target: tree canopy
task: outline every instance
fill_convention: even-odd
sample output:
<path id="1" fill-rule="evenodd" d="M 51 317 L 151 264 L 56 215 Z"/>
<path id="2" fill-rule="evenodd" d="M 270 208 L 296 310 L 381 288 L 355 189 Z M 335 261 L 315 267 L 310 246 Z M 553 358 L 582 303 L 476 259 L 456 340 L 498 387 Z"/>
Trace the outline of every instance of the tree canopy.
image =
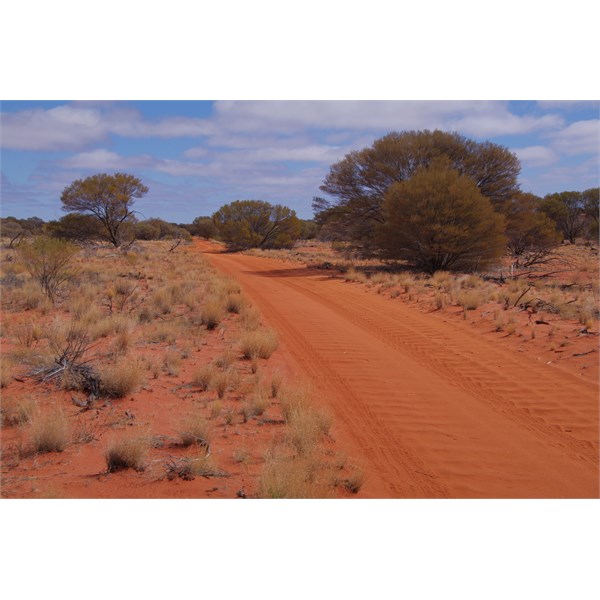
<path id="1" fill-rule="evenodd" d="M 529 193 L 518 193 L 509 201 L 505 204 L 504 211 L 506 218 L 506 234 L 508 241 L 507 247 L 517 266 L 528 266 L 545 261 L 550 253 L 561 241 L 561 236 L 557 229 L 555 224 L 541 209 L 541 198 Z"/>
<path id="2" fill-rule="evenodd" d="M 585 208 L 585 192 L 565 191 L 563 192 L 549 194 L 544 197 L 541 207 L 542 211 L 550 217 L 556 224 L 565 239 L 572 243 L 585 232 L 587 223 Z"/>
<path id="3" fill-rule="evenodd" d="M 504 218 L 494 210 L 490 201 L 485 197 L 472 179 L 455 170 L 436 167 L 418 170 L 411 178 L 391 185 L 386 191 L 382 208 L 383 222 L 378 229 L 378 242 L 387 257 L 407 260 L 418 268 L 430 273 L 440 270 L 471 270 L 483 268 L 503 254 L 506 240 L 503 234 Z"/>
<path id="4" fill-rule="evenodd" d="M 230 249 L 235 250 L 247 249 L 252 247 L 265 248 L 276 248 L 291 247 L 300 234 L 301 229 L 300 222 L 293 210 L 281 205 L 272 205 L 268 202 L 257 200 L 239 200 L 223 206 L 211 217 L 216 228 L 220 239 L 224 241 Z"/>
<path id="5" fill-rule="evenodd" d="M 517 180 L 520 170 L 519 159 L 506 148 L 489 142 L 476 142 L 456 133 L 424 130 L 420 131 L 391 132 L 363 150 L 350 152 L 340 161 L 332 165 L 320 189 L 327 194 L 336 198 L 334 202 L 321 198 L 314 198 L 315 220 L 320 224 L 333 223 L 336 229 L 346 231 L 346 237 L 368 248 L 372 242 L 378 225 L 384 222 L 382 207 L 385 193 L 393 184 L 409 180 L 418 170 L 437 164 L 442 164 L 471 179 L 482 194 L 498 209 L 519 189 Z"/>
<path id="6" fill-rule="evenodd" d="M 61 196 L 62 207 L 63 211 L 90 214 L 98 220 L 102 226 L 99 232 L 99 236 L 118 247 L 123 241 L 123 234 L 127 225 L 135 222 L 135 214 L 132 207 L 136 198 L 140 198 L 148 192 L 148 188 L 137 178 L 132 175 L 124 173 L 115 173 L 114 175 L 98 174 L 79 180 L 74 181 L 71 185 L 65 188 Z"/>

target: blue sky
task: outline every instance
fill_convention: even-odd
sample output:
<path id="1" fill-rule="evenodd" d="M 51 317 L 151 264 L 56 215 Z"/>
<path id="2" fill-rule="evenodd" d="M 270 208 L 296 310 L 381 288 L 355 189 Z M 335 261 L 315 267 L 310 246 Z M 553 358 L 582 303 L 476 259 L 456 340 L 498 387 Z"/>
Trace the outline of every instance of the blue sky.
<path id="1" fill-rule="evenodd" d="M 312 218 L 311 203 L 331 165 L 352 150 L 361 149 L 388 132 L 416 129 L 440 129 L 458 132 L 477 141 L 488 140 L 506 146 L 518 155 L 522 163 L 521 189 L 541 195 L 554 191 L 577 190 L 598 186 L 600 138 L 600 102 L 552 101 L 342 101 L 118 101 L 114 102 L 66 101 L 7 101 L 1 103 L 1 215 L 23 218 L 36 215 L 46 220 L 62 217 L 60 194 L 73 180 L 100 172 L 124 171 L 139 176 L 151 191 L 135 204 L 142 218 L 158 217 L 175 222 L 191 222 L 196 216 L 212 214 L 222 204 L 238 199 L 260 199 L 291 206 L 303 218 Z"/>

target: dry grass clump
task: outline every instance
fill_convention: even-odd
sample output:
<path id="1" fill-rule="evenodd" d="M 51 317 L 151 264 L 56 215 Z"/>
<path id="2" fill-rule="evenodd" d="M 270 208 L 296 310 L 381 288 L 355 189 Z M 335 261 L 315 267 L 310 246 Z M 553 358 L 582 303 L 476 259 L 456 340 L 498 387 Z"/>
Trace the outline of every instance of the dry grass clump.
<path id="1" fill-rule="evenodd" d="M 244 358 L 248 359 L 259 358 L 268 359 L 278 347 L 278 337 L 277 332 L 271 329 L 266 329 L 245 333 L 240 340 L 240 349 Z"/>
<path id="2" fill-rule="evenodd" d="M 168 375 L 173 376 L 177 376 L 181 367 L 182 358 L 180 353 L 176 349 L 170 348 L 163 354 L 163 366 Z"/>
<path id="3" fill-rule="evenodd" d="M 299 455 L 307 455 L 313 452 L 317 446 L 322 440 L 324 435 L 328 433 L 331 426 L 332 420 L 331 416 L 325 411 L 308 407 L 300 410 L 296 410 L 292 412 L 287 420 L 286 442 L 295 449 Z"/>
<path id="4" fill-rule="evenodd" d="M 245 422 L 254 417 L 263 415 L 270 405 L 270 401 L 267 395 L 267 391 L 262 388 L 258 388 L 254 394 L 243 401 L 240 411 L 244 421 Z"/>
<path id="5" fill-rule="evenodd" d="M 275 371 L 272 376 L 270 385 L 271 391 L 271 398 L 277 398 L 278 394 L 283 382 L 283 377 L 279 371 Z"/>
<path id="6" fill-rule="evenodd" d="M 144 470 L 144 465 L 147 453 L 150 445 L 147 437 L 139 437 L 123 438 L 119 440 L 111 442 L 106 451 L 105 456 L 108 472 L 111 473 L 119 470 L 131 468 L 140 471 Z"/>
<path id="7" fill-rule="evenodd" d="M 139 361 L 123 361 L 100 372 L 100 385 L 102 393 L 108 396 L 116 398 L 121 398 L 130 394 L 137 390 L 143 384 L 144 378 L 144 369 Z"/>
<path id="8" fill-rule="evenodd" d="M 434 295 L 434 301 L 437 309 L 443 309 L 447 304 L 448 298 L 447 294 L 439 292 Z"/>
<path id="9" fill-rule="evenodd" d="M 121 333 L 131 332 L 134 326 L 134 323 L 131 318 L 123 314 L 116 314 L 112 315 L 109 315 L 99 321 L 89 328 L 90 339 L 94 340 L 100 338 L 104 338 Z"/>
<path id="10" fill-rule="evenodd" d="M 287 424 L 286 441 L 300 455 L 306 455 L 312 452 L 322 440 L 324 436 L 328 434 L 332 423 L 332 417 L 328 412 L 322 409 L 315 409 L 311 404 L 311 390 L 306 386 L 297 386 L 292 389 L 288 388 L 282 389 L 279 395 L 283 417 Z"/>
<path id="11" fill-rule="evenodd" d="M 24 399 L 20 399 L 9 396 L 3 396 L 0 407 L 1 422 L 3 426 L 19 426 L 30 422 L 34 415 L 36 405 L 34 401 L 28 398 Z"/>
<path id="12" fill-rule="evenodd" d="M 438 290 L 444 290 L 448 292 L 452 276 L 448 271 L 436 271 L 431 278 L 431 282 L 434 288 Z"/>
<path id="13" fill-rule="evenodd" d="M 31 430 L 31 438 L 34 451 L 39 453 L 56 452 L 62 452 L 69 442 L 71 437 L 69 424 L 66 414 L 60 410 L 55 410 L 49 413 L 38 413 L 33 419 Z"/>
<path id="14" fill-rule="evenodd" d="M 42 328 L 38 323 L 25 322 L 23 323 L 19 323 L 15 328 L 13 334 L 17 339 L 18 343 L 25 348 L 33 348 L 44 336 Z"/>
<path id="15" fill-rule="evenodd" d="M 354 467 L 347 477 L 339 478 L 335 481 L 335 485 L 339 486 L 351 493 L 354 494 L 358 493 L 366 481 L 366 477 L 364 472 L 361 468 Z"/>
<path id="16" fill-rule="evenodd" d="M 352 266 L 348 268 L 344 275 L 344 279 L 345 281 L 362 283 L 366 283 L 368 280 L 365 274 L 361 271 L 358 271 Z"/>
<path id="17" fill-rule="evenodd" d="M 465 310 L 474 310 L 478 308 L 482 302 L 483 298 L 481 293 L 476 290 L 461 290 L 456 296 L 456 303 L 460 306 Z"/>
<path id="18" fill-rule="evenodd" d="M 236 371 L 232 369 L 228 369 L 223 371 L 216 370 L 211 379 L 209 389 L 216 391 L 218 398 L 222 400 L 230 387 L 234 387 L 239 383 L 239 378 Z"/>
<path id="19" fill-rule="evenodd" d="M 5 388 L 10 384 L 13 379 L 13 373 L 14 365 L 12 361 L 5 357 L 3 357 L 0 363 L 0 388 Z"/>
<path id="20" fill-rule="evenodd" d="M 202 391 L 207 391 L 211 387 L 213 378 L 218 371 L 215 365 L 205 365 L 198 370 L 194 375 L 192 379 L 192 385 L 199 388 Z"/>
<path id="21" fill-rule="evenodd" d="M 184 416 L 178 424 L 176 430 L 181 440 L 181 444 L 186 447 L 196 444 L 209 447 L 212 439 L 213 431 L 212 425 L 199 413 L 194 412 Z"/>
<path id="22" fill-rule="evenodd" d="M 303 457 L 292 457 L 286 456 L 282 453 L 273 453 L 266 457 L 265 463 L 259 477 L 258 498 L 277 499 L 310 499 L 334 497 L 332 486 L 320 484 L 317 479 L 320 464 L 311 458 Z"/>
<path id="23" fill-rule="evenodd" d="M 244 298 L 241 293 L 232 293 L 227 296 L 225 300 L 225 307 L 228 312 L 232 313 L 239 314 L 243 308 L 243 307 L 247 305 L 247 302 Z"/>
<path id="24" fill-rule="evenodd" d="M 209 330 L 215 329 L 221 322 L 224 316 L 224 311 L 222 303 L 216 300 L 211 300 L 203 307 L 201 315 L 201 323 Z"/>
<path id="25" fill-rule="evenodd" d="M 251 455 L 250 451 L 244 447 L 236 448 L 233 452 L 232 459 L 233 457 L 234 462 L 241 464 L 247 465 L 250 461 Z"/>
<path id="26" fill-rule="evenodd" d="M 13 290 L 11 296 L 12 301 L 19 307 L 24 310 L 33 310 L 37 309 L 41 314 L 46 315 L 53 309 L 53 303 L 42 291 L 39 286 L 32 281 L 28 281 L 22 286 Z"/>
<path id="27" fill-rule="evenodd" d="M 228 369 L 234 364 L 236 360 L 236 356 L 234 352 L 229 349 L 219 356 L 214 360 L 214 365 L 220 369 Z"/>
<path id="28" fill-rule="evenodd" d="M 249 305 L 241 308 L 240 314 L 240 323 L 242 328 L 247 331 L 254 331 L 258 329 L 261 324 L 261 320 L 259 311 L 255 308 Z"/>
<path id="29" fill-rule="evenodd" d="M 169 314 L 172 310 L 173 300 L 171 291 L 166 287 L 161 287 L 153 292 L 149 300 L 149 305 L 159 314 L 164 315 Z"/>
<path id="30" fill-rule="evenodd" d="M 190 460 L 191 473 L 196 476 L 209 477 L 227 477 L 228 473 L 217 467 L 212 458 L 208 455 L 204 455 Z"/>
<path id="31" fill-rule="evenodd" d="M 118 333 L 111 345 L 112 353 L 118 356 L 123 356 L 129 353 L 135 341 L 135 337 L 131 332 L 127 331 L 123 331 Z"/>
<path id="32" fill-rule="evenodd" d="M 180 333 L 180 327 L 174 320 L 169 322 L 160 322 L 150 326 L 146 334 L 146 338 L 151 342 L 173 344 L 175 343 Z"/>

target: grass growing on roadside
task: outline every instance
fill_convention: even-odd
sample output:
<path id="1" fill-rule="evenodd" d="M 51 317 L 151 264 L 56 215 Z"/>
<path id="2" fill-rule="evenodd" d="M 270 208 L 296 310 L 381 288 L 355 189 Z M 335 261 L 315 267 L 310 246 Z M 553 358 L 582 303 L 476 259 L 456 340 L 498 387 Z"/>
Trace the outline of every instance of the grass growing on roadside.
<path id="1" fill-rule="evenodd" d="M 246 359 L 259 358 L 268 359 L 278 347 L 278 337 L 277 332 L 271 329 L 259 330 L 245 333 L 240 340 L 240 349 L 244 358 Z"/>

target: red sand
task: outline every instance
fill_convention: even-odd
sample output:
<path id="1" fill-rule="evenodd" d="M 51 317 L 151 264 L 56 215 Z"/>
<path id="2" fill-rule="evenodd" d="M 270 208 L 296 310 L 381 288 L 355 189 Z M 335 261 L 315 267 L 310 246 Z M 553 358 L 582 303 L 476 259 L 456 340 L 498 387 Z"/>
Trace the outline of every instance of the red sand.
<path id="1" fill-rule="evenodd" d="M 216 268 L 236 278 L 270 325 L 281 333 L 281 355 L 313 382 L 320 394 L 320 400 L 334 411 L 338 439 L 352 456 L 362 457 L 368 479 L 360 496 L 402 498 L 598 498 L 598 385 L 595 379 L 588 379 L 538 359 L 535 352 L 515 352 L 515 348 L 484 336 L 469 324 L 423 313 L 416 308 L 378 296 L 359 286 L 335 279 L 323 272 L 263 258 L 221 252 L 216 245 L 198 241 L 196 245 Z"/>

